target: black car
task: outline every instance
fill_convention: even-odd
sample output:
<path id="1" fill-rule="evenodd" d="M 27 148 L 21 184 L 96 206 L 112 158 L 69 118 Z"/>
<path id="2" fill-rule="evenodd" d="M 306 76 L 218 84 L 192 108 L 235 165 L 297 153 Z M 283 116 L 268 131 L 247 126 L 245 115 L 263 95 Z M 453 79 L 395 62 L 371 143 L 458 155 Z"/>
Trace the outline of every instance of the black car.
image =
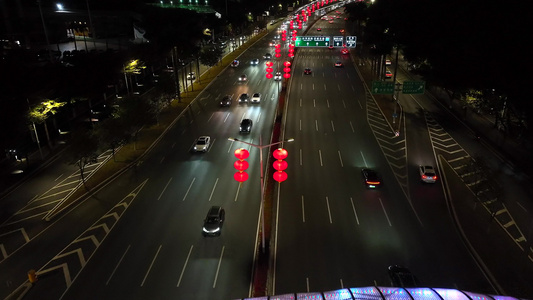
<path id="1" fill-rule="evenodd" d="M 249 99 L 249 95 L 247 93 L 243 93 L 239 96 L 238 101 L 240 103 L 248 103 Z"/>
<path id="2" fill-rule="evenodd" d="M 362 174 L 365 181 L 366 186 L 369 188 L 375 188 L 381 185 L 381 179 L 377 172 L 371 169 L 370 169 L 364 168 L 366 169 L 362 169 Z"/>
<path id="3" fill-rule="evenodd" d="M 225 212 L 223 208 L 219 206 L 212 206 L 209 210 L 205 219 L 204 220 L 203 230 L 202 231 L 204 236 L 220 236 L 222 227 L 225 217 Z"/>
<path id="4" fill-rule="evenodd" d="M 224 107 L 225 106 L 230 106 L 232 102 L 232 98 L 231 95 L 225 95 L 220 102 L 220 106 Z"/>
<path id="5" fill-rule="evenodd" d="M 239 131 L 242 133 L 250 133 L 253 123 L 251 119 L 243 119 L 240 124 Z"/>
<path id="6" fill-rule="evenodd" d="M 312 72 L 313 71 L 309 68 L 305 68 L 304 70 L 304 74 L 306 75 L 310 75 Z"/>
<path id="7" fill-rule="evenodd" d="M 262 57 L 266 60 L 270 60 L 272 57 L 273 56 L 269 53 L 267 53 Z"/>
<path id="8" fill-rule="evenodd" d="M 419 287 L 420 284 L 417 278 L 411 273 L 409 269 L 398 265 L 392 265 L 388 267 L 388 274 L 390 278 L 392 286 L 397 287 Z"/>

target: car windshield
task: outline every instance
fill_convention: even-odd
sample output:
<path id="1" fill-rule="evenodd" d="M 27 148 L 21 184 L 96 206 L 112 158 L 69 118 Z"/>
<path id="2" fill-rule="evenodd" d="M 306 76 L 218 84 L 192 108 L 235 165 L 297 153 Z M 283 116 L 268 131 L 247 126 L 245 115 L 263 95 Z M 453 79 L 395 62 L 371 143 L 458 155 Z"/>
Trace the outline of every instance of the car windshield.
<path id="1" fill-rule="evenodd" d="M 218 223 L 218 217 L 209 217 L 206 222 L 207 223 Z"/>
<path id="2" fill-rule="evenodd" d="M 206 144 L 206 141 L 202 139 L 200 141 L 199 139 L 197 143 L 198 145 L 202 145 Z"/>

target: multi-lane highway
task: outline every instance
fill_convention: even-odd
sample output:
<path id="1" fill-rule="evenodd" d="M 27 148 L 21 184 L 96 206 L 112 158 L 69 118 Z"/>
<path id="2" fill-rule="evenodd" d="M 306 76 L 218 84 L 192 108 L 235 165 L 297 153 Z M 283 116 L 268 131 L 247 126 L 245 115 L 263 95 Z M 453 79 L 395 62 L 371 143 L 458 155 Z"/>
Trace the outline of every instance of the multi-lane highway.
<path id="1" fill-rule="evenodd" d="M 296 140 L 283 146 L 289 151 L 289 179 L 280 185 L 280 197 L 275 199 L 276 223 L 272 235 L 272 294 L 328 290 L 353 286 L 390 286 L 386 268 L 393 263 L 409 267 L 425 286 L 458 288 L 494 294 L 513 285 L 526 286 L 527 277 L 519 275 L 532 271 L 525 256 L 521 266 L 504 266 L 519 272 L 515 277 L 502 273 L 503 267 L 490 257 L 490 251 L 473 251 L 454 221 L 452 197 L 476 203 L 463 180 L 450 176 L 460 160 L 472 153 L 482 153 L 490 159 L 494 155 L 467 137 L 459 122 L 447 117 L 443 108 L 424 96 L 411 99 L 401 94 L 404 114 L 401 135 L 395 136 L 390 123 L 365 85 L 352 53 L 344 56 L 338 49 L 300 48 L 293 62 L 288 88 L 284 136 Z M 266 79 L 263 55 L 274 51 L 268 44 L 277 32 L 272 32 L 241 55 L 239 67 L 225 69 L 177 119 L 157 144 L 133 167 L 120 175 L 68 214 L 28 236 L 23 230 L 10 228 L 28 221 L 22 216 L 4 228 L 0 239 L 14 243 L 3 251 L 0 276 L 10 286 L 0 294 L 3 298 L 16 286 L 22 283 L 21 275 L 33 267 L 42 275 L 27 295 L 28 299 L 226 299 L 243 298 L 250 295 L 260 219 L 259 151 L 255 148 L 227 140 L 232 137 L 254 144 L 269 142 L 277 104 L 278 82 Z M 227 213 L 220 237 L 204 238 L 201 231 L 204 217 L 212 205 L 222 206 Z M 234 150 L 242 147 L 250 150 L 250 179 L 241 185 L 234 180 Z M 447 184 L 420 184 L 418 164 L 445 165 L 438 176 L 448 175 Z M 345 22 L 340 18 L 331 23 L 319 19 L 307 33 L 315 35 L 337 35 Z M 362 182 L 361 168 L 373 168 L 381 174 L 384 184 L 376 190 L 367 189 Z M 51 188 L 60 184 L 39 184 L 40 188 L 27 196 L 34 205 L 21 211 L 39 210 L 38 199 L 57 194 Z M 207 153 L 192 153 L 193 142 L 201 135 L 211 136 L 211 145 Z M 240 93 L 262 93 L 260 104 L 238 104 Z M 239 122 L 246 117 L 254 121 L 251 133 L 239 134 Z M 50 176 L 62 183 L 66 170 L 58 165 Z M 233 102 L 229 107 L 220 107 L 219 102 L 224 95 L 231 95 Z M 490 232 L 495 239 L 506 239 L 500 232 Z M 247 83 L 237 81 L 241 74 L 247 75 Z M 249 64 L 255 58 L 261 60 L 258 66 Z M 311 68 L 311 74 L 304 75 L 304 68 Z M 398 80 L 407 75 L 399 71 Z M 501 261 L 516 263 L 500 256 Z M 341 60 L 343 67 L 333 65 Z"/>

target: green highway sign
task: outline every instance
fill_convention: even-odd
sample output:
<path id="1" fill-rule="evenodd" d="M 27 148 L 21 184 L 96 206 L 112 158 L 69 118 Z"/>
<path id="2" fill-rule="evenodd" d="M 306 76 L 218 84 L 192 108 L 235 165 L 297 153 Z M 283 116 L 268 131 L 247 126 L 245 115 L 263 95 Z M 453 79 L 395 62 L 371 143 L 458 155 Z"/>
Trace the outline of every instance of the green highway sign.
<path id="1" fill-rule="evenodd" d="M 423 94 L 425 91 L 425 81 L 405 81 L 403 82 L 402 93 L 405 94 Z"/>
<path id="2" fill-rule="evenodd" d="M 372 85 L 371 92 L 373 94 L 394 94 L 394 89 L 395 87 L 394 82 L 390 81 L 372 81 Z"/>
<path id="3" fill-rule="evenodd" d="M 295 43 L 295 47 L 329 47 L 330 45 L 330 37 L 328 36 L 297 36 L 296 39 Z"/>

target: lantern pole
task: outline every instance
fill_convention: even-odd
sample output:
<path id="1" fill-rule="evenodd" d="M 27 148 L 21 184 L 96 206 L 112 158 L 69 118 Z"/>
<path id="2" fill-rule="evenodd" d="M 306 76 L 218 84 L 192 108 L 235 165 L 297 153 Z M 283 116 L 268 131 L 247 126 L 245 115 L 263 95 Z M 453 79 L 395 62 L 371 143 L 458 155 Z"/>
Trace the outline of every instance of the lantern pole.
<path id="1" fill-rule="evenodd" d="M 260 153 L 260 189 L 261 195 L 260 197 L 262 214 L 261 212 L 261 221 L 262 243 L 262 250 L 264 254 L 265 252 L 265 217 L 264 194 L 264 180 L 263 161 L 263 157 L 262 153 L 263 149 L 272 146 L 280 144 L 286 142 L 293 142 L 294 140 L 293 138 L 265 145 L 262 145 L 262 137 L 260 134 L 259 144 L 254 144 L 243 141 L 235 138 L 229 137 L 228 140 L 234 142 L 239 142 L 250 146 L 259 149 Z"/>

